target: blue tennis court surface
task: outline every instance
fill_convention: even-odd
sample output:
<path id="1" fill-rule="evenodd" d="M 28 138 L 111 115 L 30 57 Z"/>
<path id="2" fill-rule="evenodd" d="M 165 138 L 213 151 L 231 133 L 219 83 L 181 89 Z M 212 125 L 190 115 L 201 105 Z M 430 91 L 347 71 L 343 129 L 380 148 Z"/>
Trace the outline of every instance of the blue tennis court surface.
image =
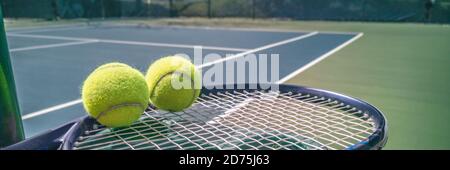
<path id="1" fill-rule="evenodd" d="M 280 83 L 310 66 L 355 40 L 363 34 L 356 33 L 335 33 L 280 31 L 240 29 L 209 28 L 154 26 L 124 25 L 104 25 L 98 26 L 79 25 L 49 28 L 38 28 L 7 31 L 11 56 L 18 94 L 26 134 L 27 138 L 58 126 L 82 116 L 86 115 L 80 100 L 80 91 L 82 83 L 88 74 L 99 65 L 109 62 L 117 61 L 126 63 L 145 72 L 149 64 L 161 57 L 180 53 L 184 53 L 193 56 L 195 46 L 202 46 L 204 55 L 210 53 L 216 53 L 222 55 L 243 53 L 253 50 L 257 54 L 279 54 L 280 74 Z"/>

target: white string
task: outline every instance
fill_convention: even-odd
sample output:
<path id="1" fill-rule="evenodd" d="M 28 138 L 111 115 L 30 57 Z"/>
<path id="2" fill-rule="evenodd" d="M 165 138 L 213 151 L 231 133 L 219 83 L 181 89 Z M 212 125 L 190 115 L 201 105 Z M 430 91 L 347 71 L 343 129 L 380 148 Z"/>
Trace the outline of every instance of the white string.
<path id="1" fill-rule="evenodd" d="M 144 113 L 140 120 L 134 123 L 131 127 L 117 130 L 112 130 L 102 126 L 96 129 L 86 131 L 84 135 L 80 136 L 73 149 L 156 149 L 160 150 L 169 149 L 289 149 L 344 149 L 360 141 L 364 140 L 374 132 L 375 122 L 362 111 L 338 101 L 308 94 L 255 91 L 235 91 L 210 94 L 203 94 L 192 107 L 182 112 L 173 113 L 151 109 Z"/>

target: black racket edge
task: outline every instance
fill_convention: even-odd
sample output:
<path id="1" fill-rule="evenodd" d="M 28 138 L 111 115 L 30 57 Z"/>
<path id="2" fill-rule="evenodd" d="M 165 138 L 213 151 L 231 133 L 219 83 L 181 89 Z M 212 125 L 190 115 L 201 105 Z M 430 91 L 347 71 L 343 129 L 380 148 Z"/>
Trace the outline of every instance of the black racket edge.
<path id="1" fill-rule="evenodd" d="M 257 90 L 273 90 L 267 87 L 278 87 L 277 91 L 284 92 L 292 92 L 297 93 L 310 94 L 315 96 L 328 98 L 334 100 L 350 105 L 362 111 L 367 111 L 375 122 L 375 131 L 365 140 L 346 148 L 348 150 L 378 150 L 383 148 L 387 141 L 387 132 L 388 126 L 384 114 L 375 107 L 365 101 L 330 91 L 306 87 L 296 85 L 280 84 L 275 86 L 271 86 L 271 84 L 235 84 L 231 85 L 215 86 L 212 88 L 207 87 L 202 89 L 202 94 L 206 94 L 222 92 L 245 91 L 251 92 Z M 20 150 L 24 149 L 43 150 L 58 150 L 56 149 L 68 150 L 72 149 L 78 137 L 87 130 L 91 129 L 92 125 L 97 124 L 96 120 L 87 116 L 81 118 L 66 124 L 36 137 L 31 138 L 3 149 Z"/>

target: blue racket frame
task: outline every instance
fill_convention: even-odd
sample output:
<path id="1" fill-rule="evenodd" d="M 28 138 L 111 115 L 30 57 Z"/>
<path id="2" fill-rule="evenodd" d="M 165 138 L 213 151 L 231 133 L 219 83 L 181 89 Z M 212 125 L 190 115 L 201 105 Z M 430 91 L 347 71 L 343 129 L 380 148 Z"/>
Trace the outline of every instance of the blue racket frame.
<path id="1" fill-rule="evenodd" d="M 362 111 L 369 112 L 375 123 L 375 132 L 366 139 L 345 149 L 349 150 L 375 150 L 382 149 L 387 141 L 387 128 L 388 130 L 387 122 L 383 113 L 376 108 L 365 101 L 330 91 L 294 85 L 279 84 L 277 89 L 281 92 L 285 92 L 304 93 L 336 100 L 352 106 Z M 97 123 L 96 120 L 87 116 L 82 117 L 82 118 L 75 120 L 57 128 L 44 133 L 35 137 L 26 140 L 5 148 L 3 149 L 14 150 L 51 150 L 64 149 L 62 150 L 72 149 L 73 144 L 78 136 L 90 127 L 92 124 Z M 230 92 L 244 90 L 249 92 L 264 89 L 260 87 L 274 87 L 269 84 L 246 84 L 242 85 L 235 84 L 233 88 L 229 89 L 230 85 L 224 85 L 219 87 L 215 86 L 215 88 L 202 88 L 202 94 L 205 94 L 221 92 Z M 257 87 L 256 89 L 249 87 Z"/>

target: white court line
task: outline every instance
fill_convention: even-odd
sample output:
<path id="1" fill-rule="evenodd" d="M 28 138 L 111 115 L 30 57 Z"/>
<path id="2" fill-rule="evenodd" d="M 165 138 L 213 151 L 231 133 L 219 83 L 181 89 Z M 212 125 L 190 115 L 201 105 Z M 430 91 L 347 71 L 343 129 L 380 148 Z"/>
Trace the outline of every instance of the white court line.
<path id="1" fill-rule="evenodd" d="M 177 25 L 165 25 L 147 24 L 152 27 L 167 28 L 174 28 L 197 29 L 214 30 L 237 31 L 248 31 L 252 32 L 256 31 L 261 32 L 286 33 L 303 33 L 312 32 L 312 30 L 286 29 L 262 28 L 243 27 L 243 28 L 230 27 L 208 26 L 199 26 Z M 8 32 L 15 33 L 27 33 L 44 32 L 64 30 L 69 30 L 84 29 L 91 28 L 89 25 L 80 23 L 81 24 L 54 25 L 56 26 L 41 26 L 22 28 L 14 28 L 8 29 Z M 136 26 L 141 23 L 118 23 L 114 21 L 100 21 L 103 25 L 120 26 Z M 355 35 L 359 33 L 355 32 L 347 32 L 325 31 L 321 31 L 321 33 L 342 34 L 350 34 Z"/>
<path id="2" fill-rule="evenodd" d="M 78 23 L 76 24 L 67 24 L 55 25 L 47 26 L 49 25 L 37 26 L 23 27 L 17 28 L 11 27 L 13 28 L 6 28 L 7 32 L 14 32 L 29 31 L 46 30 L 50 29 L 65 28 L 83 27 L 86 27 L 87 25 L 83 23 Z"/>
<path id="3" fill-rule="evenodd" d="M 77 27 L 67 27 L 55 28 L 43 29 L 29 30 L 25 30 L 10 32 L 12 33 L 16 33 L 20 34 L 27 33 L 40 33 L 44 32 L 59 31 L 77 30 L 86 29 L 91 28 L 87 26 L 79 26 Z"/>
<path id="4" fill-rule="evenodd" d="M 147 24 L 151 27 L 158 28 L 170 28 L 189 29 L 193 29 L 214 30 L 234 31 L 253 32 L 258 32 L 279 33 L 306 33 L 313 32 L 313 30 L 287 29 L 262 28 L 246 27 L 239 28 L 233 27 L 208 26 L 200 26 L 178 25 L 165 25 Z M 330 34 L 349 35 L 356 35 L 359 33 L 357 32 L 349 32 L 329 31 L 320 31 L 320 33 Z M 104 24 L 107 24 L 113 26 L 136 26 L 140 24 L 141 23 L 108 23 L 109 21 L 103 21 L 107 23 Z"/>
<path id="5" fill-rule="evenodd" d="M 265 50 L 271 48 L 289 43 L 296 41 L 313 36 L 319 33 L 317 32 L 311 32 L 311 33 L 303 35 L 289 39 L 275 43 L 264 46 L 258 48 L 234 55 L 221 59 L 206 63 L 199 66 L 197 67 L 200 68 L 201 68 L 213 65 L 217 63 L 223 62 L 229 60 L 237 58 L 250 54 L 260 51 Z"/>
<path id="6" fill-rule="evenodd" d="M 92 41 L 81 41 L 73 42 L 61 43 L 45 45 L 40 45 L 27 47 L 17 48 L 11 49 L 10 52 L 26 51 L 31 50 L 41 49 L 52 48 L 58 47 L 69 46 L 85 44 L 93 43 L 97 43 L 99 41 L 94 41 L 90 40 Z"/>
<path id="7" fill-rule="evenodd" d="M 271 48 L 285 44 L 312 36 L 318 34 L 318 32 L 313 32 L 308 34 L 296 37 L 282 41 L 271 44 L 242 53 L 237 54 L 224 59 L 218 60 L 203 64 L 197 67 L 201 68 L 207 66 L 217 63 L 236 58 L 241 57 L 248 54 L 267 49 Z M 31 118 L 46 114 L 50 112 L 51 112 L 69 107 L 83 102 L 82 101 L 81 99 L 77 99 L 69 102 L 54 106 L 41 110 L 35 112 L 29 113 L 24 116 L 22 116 L 22 120 L 30 119 Z"/>
<path id="8" fill-rule="evenodd" d="M 317 58 L 306 65 L 303 66 L 297 70 L 286 76 L 282 79 L 276 82 L 278 84 L 284 83 L 285 82 L 299 74 L 309 68 L 326 58 L 331 55 L 335 53 L 341 49 L 345 47 L 353 42 L 363 36 L 363 33 L 359 33 L 354 37 L 342 44 L 330 51 Z"/>
<path id="9" fill-rule="evenodd" d="M 305 33 L 312 32 L 312 30 L 303 30 L 283 29 L 279 29 L 259 28 L 245 28 L 225 27 L 210 27 L 190 26 L 185 26 L 179 25 L 181 26 L 172 26 L 175 27 L 184 28 L 197 29 L 216 30 L 235 31 L 257 32 L 261 32 L 278 33 Z M 320 33 L 330 34 L 349 35 L 354 35 L 358 33 L 352 32 L 346 32 L 324 31 L 320 31 Z M 169 27 L 173 27 L 171 26 L 166 26 Z"/>
<path id="10" fill-rule="evenodd" d="M 86 41 L 97 40 L 95 39 L 87 38 L 83 38 L 65 37 L 58 36 L 40 35 L 22 34 L 10 33 L 5 34 L 8 36 L 17 37 L 31 38 L 44 39 L 64 40 L 73 41 Z"/>
<path id="11" fill-rule="evenodd" d="M 68 37 L 60 36 L 38 35 L 20 34 L 19 34 L 11 33 L 6 35 L 16 37 L 36 38 L 47 39 L 65 40 L 76 41 L 93 41 L 105 43 L 119 44 L 136 45 L 147 46 L 162 47 L 183 48 L 192 49 L 197 46 L 201 45 L 196 45 L 176 44 L 162 43 L 150 42 L 128 41 L 119 40 L 103 39 L 81 38 Z M 205 46 L 201 46 L 204 49 L 208 50 L 229 51 L 235 51 L 240 52 L 247 51 L 250 49 L 234 48 L 227 47 Z"/>
<path id="12" fill-rule="evenodd" d="M 114 40 L 99 39 L 99 42 L 108 43 L 118 44 L 137 45 L 149 46 L 162 47 L 184 48 L 192 49 L 192 48 L 196 47 L 196 45 L 192 45 L 176 44 L 161 43 L 145 42 L 130 41 Z M 250 49 L 235 48 L 223 47 L 209 46 L 205 46 L 197 45 L 202 47 L 202 49 L 210 50 L 229 51 L 235 51 L 240 52 L 249 50 Z"/>
<path id="13" fill-rule="evenodd" d="M 81 103 L 83 101 L 80 99 L 76 99 L 78 100 L 75 100 L 65 103 L 51 107 L 41 110 L 27 114 L 23 116 L 22 115 L 22 120 L 26 120 L 34 117 L 49 113 L 50 112 L 58 110 L 65 108 Z"/>

